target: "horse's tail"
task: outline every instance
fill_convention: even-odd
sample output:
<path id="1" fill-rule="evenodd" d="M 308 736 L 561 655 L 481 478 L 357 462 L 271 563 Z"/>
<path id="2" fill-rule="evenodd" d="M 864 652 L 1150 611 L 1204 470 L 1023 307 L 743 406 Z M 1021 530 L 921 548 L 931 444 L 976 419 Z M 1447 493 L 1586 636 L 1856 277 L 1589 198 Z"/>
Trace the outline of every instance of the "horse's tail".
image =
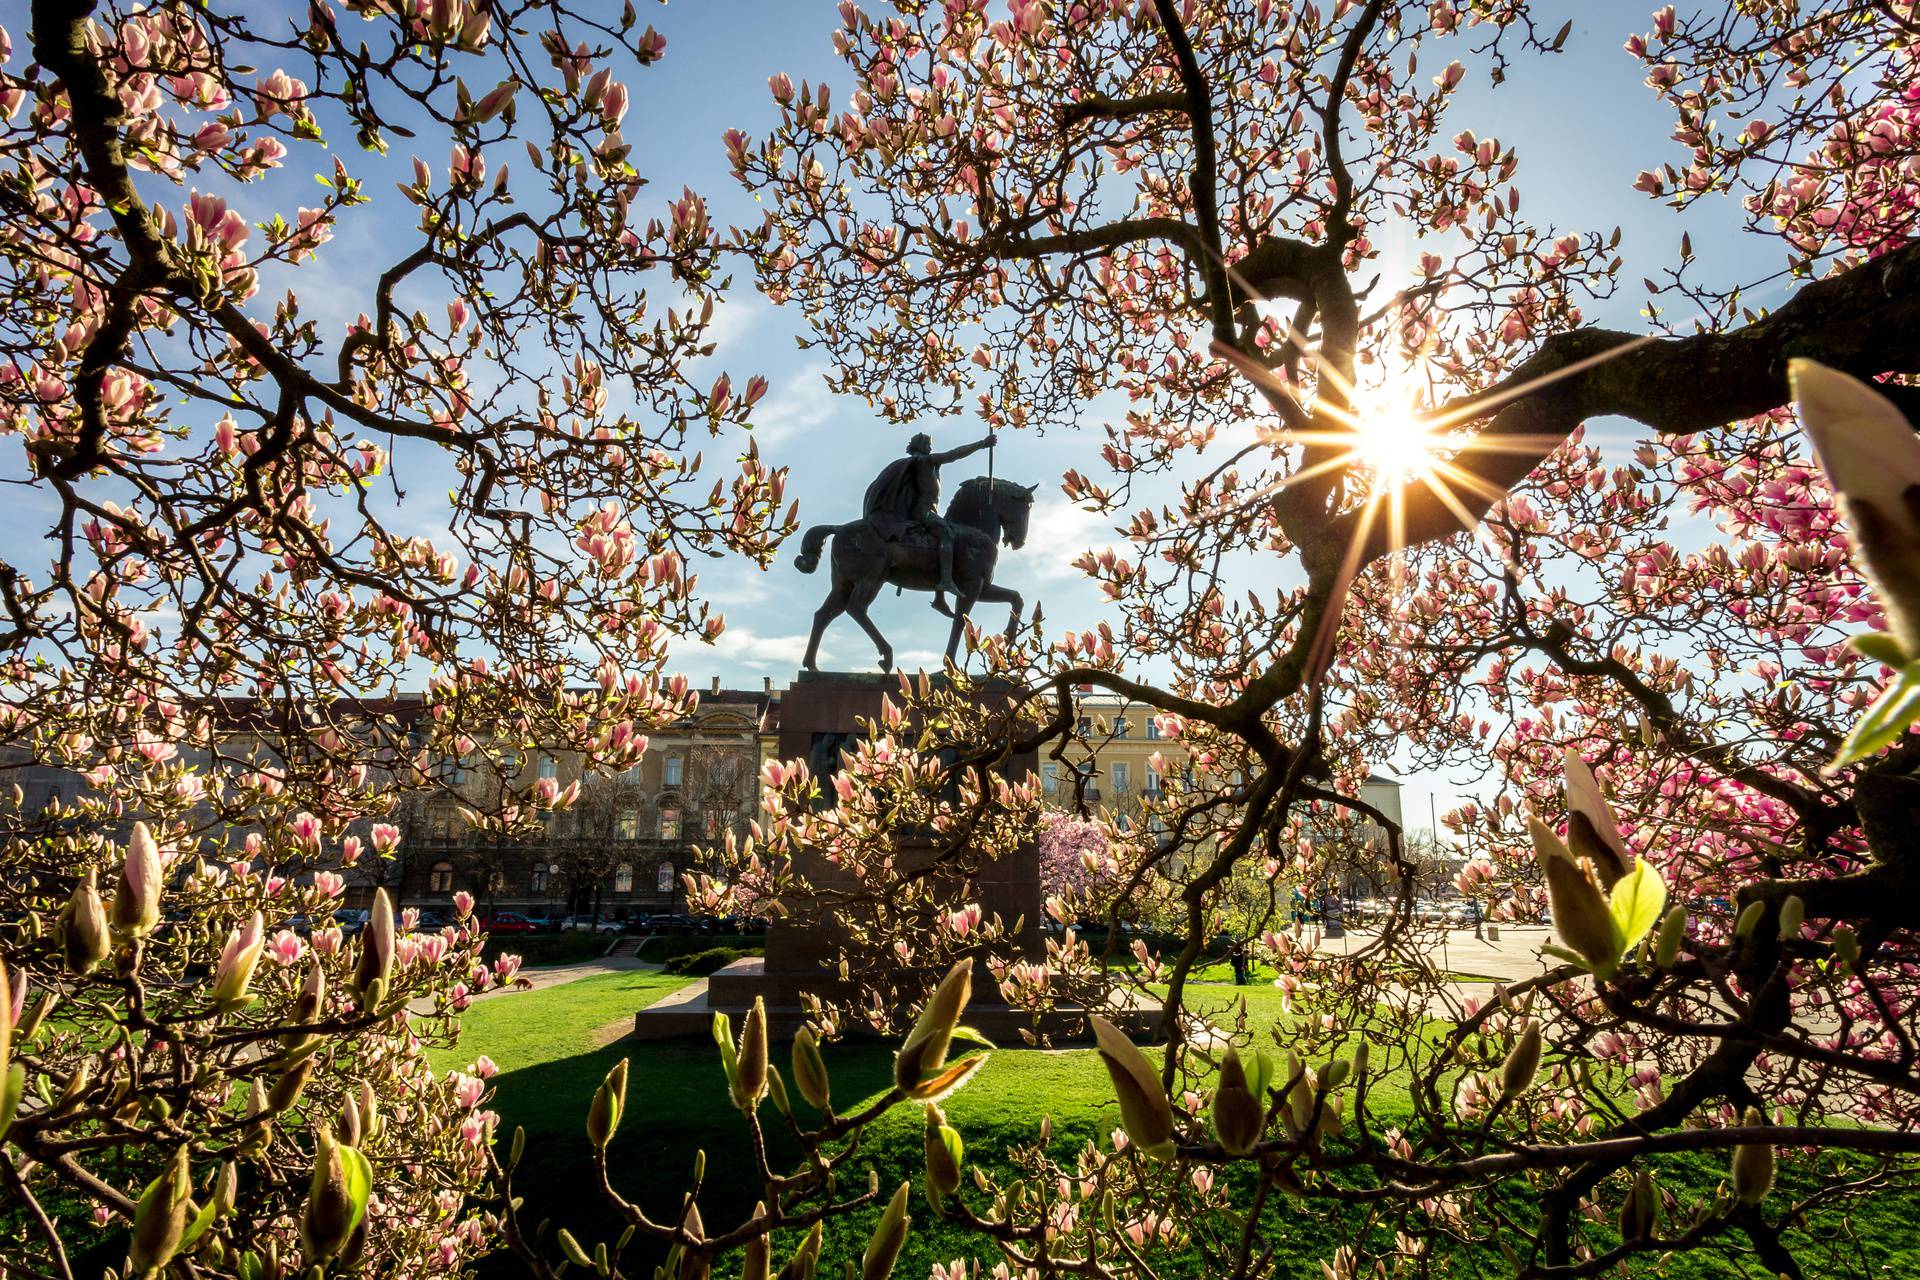
<path id="1" fill-rule="evenodd" d="M 803 538 L 802 547 L 795 559 L 795 566 L 800 572 L 810 574 L 818 567 L 826 541 L 842 527 L 829 524 L 814 525 L 807 530 Z"/>

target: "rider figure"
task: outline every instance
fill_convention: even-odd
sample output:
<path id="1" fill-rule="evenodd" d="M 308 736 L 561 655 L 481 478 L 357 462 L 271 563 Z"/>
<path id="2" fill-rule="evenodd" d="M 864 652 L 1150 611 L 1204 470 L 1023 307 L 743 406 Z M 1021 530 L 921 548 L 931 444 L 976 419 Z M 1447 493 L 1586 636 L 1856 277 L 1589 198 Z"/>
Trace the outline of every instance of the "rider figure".
<path id="1" fill-rule="evenodd" d="M 938 512 L 941 465 L 956 461 L 995 444 L 998 435 L 990 433 L 981 440 L 944 452 L 934 453 L 929 435 L 918 433 L 908 443 L 908 457 L 889 464 L 867 490 L 864 513 L 869 519 L 890 517 L 899 523 L 894 539 L 906 528 L 918 524 L 933 537 L 939 552 L 940 580 L 934 599 L 934 608 L 946 614 L 945 595 L 951 592 L 957 599 L 961 594 L 953 578 L 954 530 Z"/>

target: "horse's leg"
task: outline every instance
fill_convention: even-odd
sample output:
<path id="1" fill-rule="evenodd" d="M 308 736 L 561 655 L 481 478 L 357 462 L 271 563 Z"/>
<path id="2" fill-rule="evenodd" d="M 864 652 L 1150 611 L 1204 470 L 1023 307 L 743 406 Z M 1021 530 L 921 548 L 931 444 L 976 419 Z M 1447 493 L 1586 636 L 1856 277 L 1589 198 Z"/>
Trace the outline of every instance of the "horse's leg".
<path id="1" fill-rule="evenodd" d="M 817 672 L 817 651 L 825 631 L 832 621 L 846 611 L 849 592 L 844 575 L 836 559 L 831 566 L 831 585 L 829 593 L 815 614 L 808 645 L 803 660 L 803 669 Z"/>
<path id="2" fill-rule="evenodd" d="M 1023 607 L 1023 599 L 1017 591 L 989 583 L 979 591 L 978 600 L 983 603 L 1006 603 L 1010 605 L 1010 614 L 1005 634 L 1008 640 L 1012 640 L 1017 632 Z"/>
<path id="3" fill-rule="evenodd" d="M 893 657 L 891 647 L 868 614 L 868 608 L 876 597 L 882 584 L 877 582 L 870 588 L 856 588 L 844 609 L 865 631 L 876 645 L 882 672 L 891 672 Z"/>

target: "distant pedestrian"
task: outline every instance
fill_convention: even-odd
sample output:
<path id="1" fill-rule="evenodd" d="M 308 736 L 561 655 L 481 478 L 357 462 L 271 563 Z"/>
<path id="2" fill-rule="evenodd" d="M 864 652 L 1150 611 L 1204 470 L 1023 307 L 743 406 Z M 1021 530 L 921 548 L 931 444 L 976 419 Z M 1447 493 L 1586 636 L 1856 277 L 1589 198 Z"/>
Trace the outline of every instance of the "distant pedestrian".
<path id="1" fill-rule="evenodd" d="M 1230 946 L 1228 956 L 1233 973 L 1235 986 L 1247 986 L 1249 979 L 1249 959 L 1244 942 L 1237 940 Z"/>

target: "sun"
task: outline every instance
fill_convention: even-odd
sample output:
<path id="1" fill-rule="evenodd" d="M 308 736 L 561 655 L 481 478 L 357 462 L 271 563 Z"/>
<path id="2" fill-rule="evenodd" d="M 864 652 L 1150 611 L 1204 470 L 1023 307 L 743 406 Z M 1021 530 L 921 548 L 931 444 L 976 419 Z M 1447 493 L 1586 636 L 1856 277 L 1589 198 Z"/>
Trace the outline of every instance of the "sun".
<path id="1" fill-rule="evenodd" d="M 1354 414 L 1354 438 L 1351 448 L 1356 459 L 1390 489 L 1430 476 L 1439 461 L 1440 438 L 1409 401 L 1383 396 L 1372 398 Z"/>

